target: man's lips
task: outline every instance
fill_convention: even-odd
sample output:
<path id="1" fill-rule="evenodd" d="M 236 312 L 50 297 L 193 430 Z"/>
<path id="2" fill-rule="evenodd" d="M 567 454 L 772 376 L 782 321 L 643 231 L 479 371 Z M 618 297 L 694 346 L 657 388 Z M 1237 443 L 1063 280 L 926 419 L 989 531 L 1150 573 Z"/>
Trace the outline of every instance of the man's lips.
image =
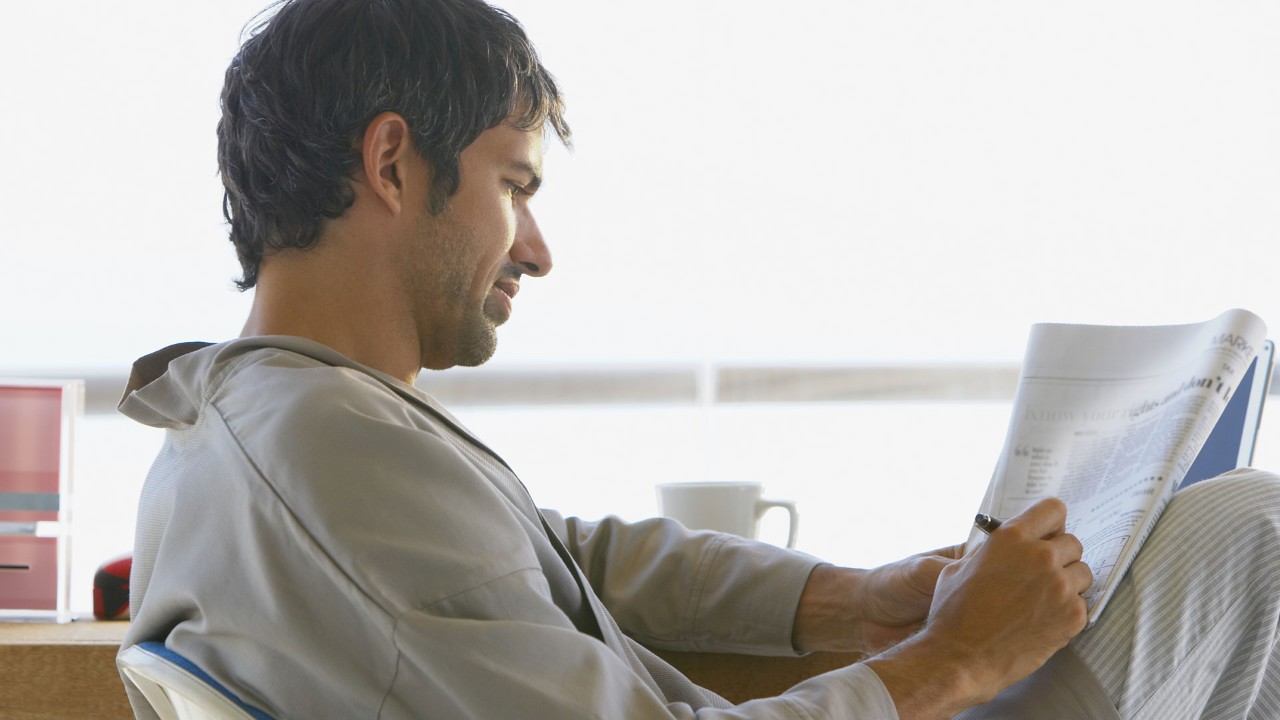
<path id="1" fill-rule="evenodd" d="M 502 279 L 494 283 L 494 287 L 496 288 L 508 297 L 508 299 L 513 299 L 519 291 L 519 285 L 518 281 L 511 279 Z"/>
<path id="2" fill-rule="evenodd" d="M 485 310 L 495 324 L 502 324 L 510 317 L 513 307 L 513 299 L 519 290 L 518 279 L 507 277 L 495 282 L 491 288 L 489 298 L 485 304 Z"/>

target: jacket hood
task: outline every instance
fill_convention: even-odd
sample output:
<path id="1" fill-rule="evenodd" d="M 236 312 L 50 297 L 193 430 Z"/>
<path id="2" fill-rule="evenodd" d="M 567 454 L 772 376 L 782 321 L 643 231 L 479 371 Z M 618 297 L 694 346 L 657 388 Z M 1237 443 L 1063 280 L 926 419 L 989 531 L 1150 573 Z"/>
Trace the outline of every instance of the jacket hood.
<path id="1" fill-rule="evenodd" d="M 257 336 L 237 339 L 219 344 L 204 342 L 186 342 L 172 345 L 140 358 L 135 362 L 118 410 L 128 417 L 148 426 L 175 429 L 195 424 L 205 400 L 214 391 L 224 375 L 253 358 L 245 357 L 259 350 L 282 351 L 311 358 L 319 364 L 356 369 L 375 378 L 394 392 L 439 411 L 443 410 L 423 392 L 385 374 L 357 363 L 315 341 L 293 336 Z"/>
<path id="2" fill-rule="evenodd" d="M 143 424 L 154 427 L 175 428 L 192 424 L 197 420 L 199 403 L 208 384 L 208 372 L 199 372 L 210 364 L 213 353 L 199 351 L 214 347 L 210 342 L 185 342 L 169 346 L 140 358 L 134 363 L 125 391 L 118 408 L 121 413 Z"/>

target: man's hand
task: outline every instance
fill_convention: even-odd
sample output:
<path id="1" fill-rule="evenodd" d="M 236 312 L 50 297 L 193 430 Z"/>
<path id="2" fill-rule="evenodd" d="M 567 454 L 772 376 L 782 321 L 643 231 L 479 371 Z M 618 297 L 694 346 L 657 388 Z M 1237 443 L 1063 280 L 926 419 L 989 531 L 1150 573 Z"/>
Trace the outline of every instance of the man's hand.
<path id="1" fill-rule="evenodd" d="M 961 556 L 963 546 L 954 546 L 916 555 L 869 571 L 823 565 L 813 571 L 802 595 L 797 613 L 793 638 L 794 647 L 802 651 L 877 652 L 908 637 L 922 626 L 931 606 L 936 582 L 941 571 Z"/>
<path id="2" fill-rule="evenodd" d="M 1087 615 L 1083 593 L 1092 585 L 1092 571 L 1081 561 L 1082 547 L 1075 537 L 1065 533 L 1066 507 L 1058 500 L 1043 500 L 1001 526 L 972 554 L 947 565 L 939 574 L 932 606 L 923 631 L 865 664 L 877 673 L 893 697 L 901 718 L 948 718 L 960 710 L 988 700 L 1013 683 L 1036 670 L 1085 626 Z"/>

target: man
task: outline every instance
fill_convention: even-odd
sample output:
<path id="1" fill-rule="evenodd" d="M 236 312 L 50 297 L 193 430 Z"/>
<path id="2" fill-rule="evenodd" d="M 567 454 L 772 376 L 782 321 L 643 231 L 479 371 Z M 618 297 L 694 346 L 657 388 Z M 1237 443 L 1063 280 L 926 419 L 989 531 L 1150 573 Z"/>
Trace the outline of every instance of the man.
<path id="1" fill-rule="evenodd" d="M 1091 576 L 1059 502 L 1047 501 L 1010 520 L 966 559 L 953 547 L 869 571 L 833 567 L 778 548 L 710 533 L 691 533 L 667 521 L 586 523 L 539 511 L 511 468 L 412 383 L 420 369 L 480 364 L 491 356 L 523 279 L 547 275 L 552 257 L 529 208 L 541 182 L 544 127 L 569 140 L 559 92 L 517 23 L 477 0 L 295 0 L 284 4 L 246 43 L 227 71 L 218 149 L 231 234 L 255 300 L 241 338 L 220 345 L 176 345 L 139 361 L 121 411 L 170 432 L 141 497 L 132 583 L 134 619 L 126 644 L 162 639 L 250 703 L 278 717 L 607 718 L 946 718 L 972 707 L 976 717 L 1172 717 L 1170 709 L 1225 717 L 1280 712 L 1274 651 L 1280 592 L 1271 569 L 1280 550 L 1280 484 L 1255 472 L 1215 481 L 1175 502 L 1102 623 L 1080 637 Z M 782 654 L 822 650 L 877 651 L 865 661 L 804 682 L 782 695 L 732 708 L 651 654 L 644 646 Z M 1246 549 L 1234 559 L 1187 566 L 1207 574 L 1190 578 L 1168 560 L 1189 549 L 1217 555 L 1224 548 Z M 1193 545 L 1195 520 L 1215 512 L 1234 518 Z M 137 690 L 129 688 L 139 715 L 150 716 Z"/>

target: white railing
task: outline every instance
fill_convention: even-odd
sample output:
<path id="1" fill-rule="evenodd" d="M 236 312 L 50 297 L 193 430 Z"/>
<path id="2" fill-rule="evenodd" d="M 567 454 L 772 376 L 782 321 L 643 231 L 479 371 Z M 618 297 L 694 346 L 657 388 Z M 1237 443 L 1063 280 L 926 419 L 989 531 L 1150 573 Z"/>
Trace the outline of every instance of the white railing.
<path id="1" fill-rule="evenodd" d="M 629 404 L 652 405 L 724 403 L 1007 400 L 1013 397 L 1019 367 L 1011 364 L 864 366 L 747 365 L 703 366 L 692 364 L 640 367 L 594 366 L 458 368 L 444 372 L 423 372 L 417 384 L 448 406 L 625 405 Z M 86 414 L 113 414 L 128 380 L 120 375 L 86 374 Z M 1280 394 L 1275 375 L 1269 393 Z M 59 372 L 59 377 L 78 376 L 74 373 Z M 19 373 L 23 377 L 37 377 L 38 373 Z"/>

